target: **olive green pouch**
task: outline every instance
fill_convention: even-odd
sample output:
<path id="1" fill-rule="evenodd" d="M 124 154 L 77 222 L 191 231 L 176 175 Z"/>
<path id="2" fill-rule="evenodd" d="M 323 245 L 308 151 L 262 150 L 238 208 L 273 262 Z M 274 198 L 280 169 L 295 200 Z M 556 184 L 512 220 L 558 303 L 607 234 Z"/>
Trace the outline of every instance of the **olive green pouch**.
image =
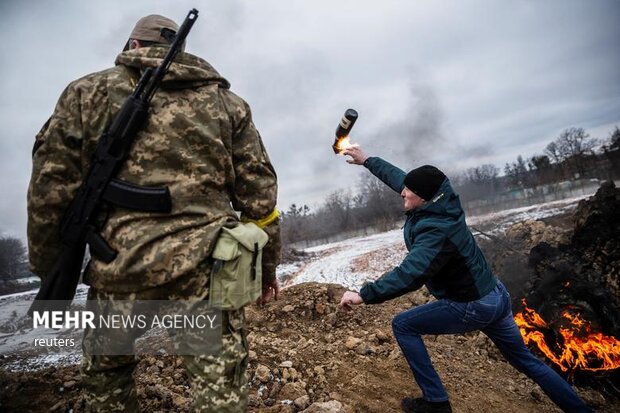
<path id="1" fill-rule="evenodd" d="M 214 260 L 213 269 L 210 279 L 209 302 L 212 307 L 224 310 L 238 309 L 258 299 L 262 293 L 262 249 L 268 241 L 268 235 L 254 223 L 241 223 L 233 228 L 223 227 L 219 236 L 212 254 Z"/>

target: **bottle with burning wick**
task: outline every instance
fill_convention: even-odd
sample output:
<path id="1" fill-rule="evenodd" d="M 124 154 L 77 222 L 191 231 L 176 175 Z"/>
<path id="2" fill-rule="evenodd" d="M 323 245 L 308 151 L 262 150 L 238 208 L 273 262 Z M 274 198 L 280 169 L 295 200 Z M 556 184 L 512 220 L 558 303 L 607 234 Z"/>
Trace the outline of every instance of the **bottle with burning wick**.
<path id="1" fill-rule="evenodd" d="M 353 109 L 347 109 L 338 126 L 335 133 L 336 137 L 332 146 L 335 154 L 341 154 L 345 149 L 357 146 L 357 145 L 351 143 L 348 136 L 358 117 L 358 113 Z"/>

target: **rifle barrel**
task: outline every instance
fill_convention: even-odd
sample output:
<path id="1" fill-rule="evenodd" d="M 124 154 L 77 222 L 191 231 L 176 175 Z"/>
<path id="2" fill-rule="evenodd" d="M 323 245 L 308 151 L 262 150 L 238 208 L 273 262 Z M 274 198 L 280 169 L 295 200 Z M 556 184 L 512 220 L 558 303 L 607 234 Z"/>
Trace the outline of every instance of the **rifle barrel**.
<path id="1" fill-rule="evenodd" d="M 144 102 L 149 103 L 157 89 L 152 85 L 157 85 L 162 80 L 180 49 L 190 31 L 198 16 L 198 10 L 191 9 L 178 31 L 173 42 L 170 47 L 161 65 L 156 70 L 152 80 L 145 93 Z"/>

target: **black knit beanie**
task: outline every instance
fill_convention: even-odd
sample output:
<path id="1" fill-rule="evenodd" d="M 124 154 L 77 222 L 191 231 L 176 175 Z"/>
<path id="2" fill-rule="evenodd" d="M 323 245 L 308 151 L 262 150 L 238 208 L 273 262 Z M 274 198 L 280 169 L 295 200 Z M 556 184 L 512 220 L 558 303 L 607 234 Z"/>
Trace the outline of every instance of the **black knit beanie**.
<path id="1" fill-rule="evenodd" d="M 414 169 L 407 173 L 404 182 L 405 186 L 420 197 L 427 201 L 431 199 L 437 192 L 446 177 L 444 173 L 434 166 L 429 165 L 425 165 Z"/>

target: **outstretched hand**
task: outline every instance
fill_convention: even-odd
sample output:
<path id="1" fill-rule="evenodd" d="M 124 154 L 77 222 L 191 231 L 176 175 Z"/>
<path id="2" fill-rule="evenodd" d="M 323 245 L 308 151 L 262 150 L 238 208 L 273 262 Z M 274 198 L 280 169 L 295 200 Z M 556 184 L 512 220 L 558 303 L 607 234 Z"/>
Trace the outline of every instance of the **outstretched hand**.
<path id="1" fill-rule="evenodd" d="M 363 152 L 361 148 L 354 146 L 356 147 L 351 147 L 344 150 L 341 154 L 351 156 L 352 159 L 347 159 L 346 161 L 351 164 L 363 165 L 368 158 L 368 156 Z"/>
<path id="2" fill-rule="evenodd" d="M 348 311 L 355 305 L 363 304 L 363 300 L 359 294 L 351 291 L 346 291 L 343 295 L 339 304 L 339 308 L 344 309 L 342 310 Z"/>

